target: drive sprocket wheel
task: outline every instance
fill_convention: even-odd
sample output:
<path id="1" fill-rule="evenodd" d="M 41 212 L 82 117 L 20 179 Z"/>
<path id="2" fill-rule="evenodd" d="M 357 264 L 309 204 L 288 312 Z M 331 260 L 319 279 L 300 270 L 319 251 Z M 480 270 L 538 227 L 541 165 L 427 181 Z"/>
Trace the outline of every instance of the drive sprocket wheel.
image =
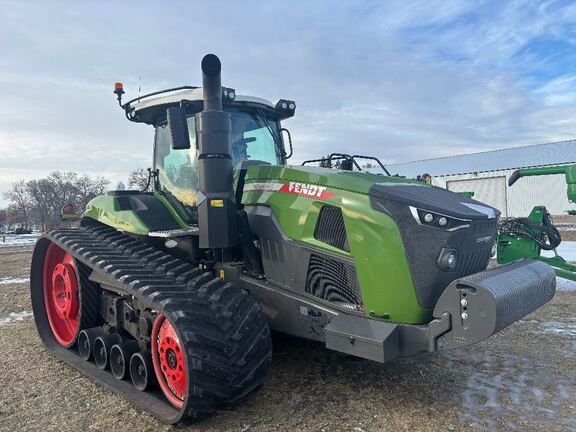
<path id="1" fill-rule="evenodd" d="M 171 404 L 178 408 L 183 405 L 187 384 L 187 375 L 183 349 L 172 324 L 166 319 L 164 315 L 159 315 L 156 320 L 152 332 L 152 350 L 154 369 L 162 391 Z"/>

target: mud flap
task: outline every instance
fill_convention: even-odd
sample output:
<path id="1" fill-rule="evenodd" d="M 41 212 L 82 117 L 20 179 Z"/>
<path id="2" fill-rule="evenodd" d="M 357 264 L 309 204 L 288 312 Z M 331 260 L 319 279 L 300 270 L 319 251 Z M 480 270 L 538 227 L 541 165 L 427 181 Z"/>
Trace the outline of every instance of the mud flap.
<path id="1" fill-rule="evenodd" d="M 436 304 L 433 314 L 436 319 L 446 321 L 447 313 L 452 320 L 448 331 L 438 336 L 432 343 L 430 350 L 455 348 L 480 342 L 534 311 L 553 298 L 556 288 L 555 272 L 551 267 L 541 262 L 528 259 L 524 259 L 455 280 L 445 290 Z"/>

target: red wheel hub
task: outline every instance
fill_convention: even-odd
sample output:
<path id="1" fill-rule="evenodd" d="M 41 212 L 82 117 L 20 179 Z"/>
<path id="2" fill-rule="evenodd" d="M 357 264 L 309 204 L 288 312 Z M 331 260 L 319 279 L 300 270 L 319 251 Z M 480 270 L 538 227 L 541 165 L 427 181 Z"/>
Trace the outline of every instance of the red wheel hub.
<path id="1" fill-rule="evenodd" d="M 69 347 L 75 340 L 79 322 L 79 301 L 77 276 L 73 257 L 55 244 L 51 243 L 47 250 L 44 261 L 44 298 L 48 320 L 55 338 L 62 346 Z"/>
<path id="2" fill-rule="evenodd" d="M 174 328 L 164 315 L 159 315 L 155 321 L 152 333 L 152 348 L 154 369 L 161 388 L 166 397 L 174 406 L 180 408 L 183 404 L 183 400 L 186 392 L 187 380 L 184 352 Z"/>

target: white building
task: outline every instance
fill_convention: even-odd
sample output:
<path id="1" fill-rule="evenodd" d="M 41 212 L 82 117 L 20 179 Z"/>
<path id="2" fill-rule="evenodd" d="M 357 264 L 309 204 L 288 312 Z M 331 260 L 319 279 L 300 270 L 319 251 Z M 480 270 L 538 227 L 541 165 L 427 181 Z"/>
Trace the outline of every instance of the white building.
<path id="1" fill-rule="evenodd" d="M 419 175 L 428 174 L 432 176 L 434 185 L 458 192 L 463 191 L 475 192 L 473 198 L 498 208 L 502 213 L 502 217 L 514 217 L 527 216 L 535 205 L 545 205 L 552 215 L 563 215 L 568 210 L 576 210 L 576 205 L 569 202 L 566 195 L 567 189 L 564 175 L 537 176 L 520 178 L 511 188 L 507 183 L 509 176 L 518 168 L 576 164 L 576 140 L 560 142 L 512 148 L 469 154 L 388 165 L 388 169 L 391 173 L 413 178 Z"/>

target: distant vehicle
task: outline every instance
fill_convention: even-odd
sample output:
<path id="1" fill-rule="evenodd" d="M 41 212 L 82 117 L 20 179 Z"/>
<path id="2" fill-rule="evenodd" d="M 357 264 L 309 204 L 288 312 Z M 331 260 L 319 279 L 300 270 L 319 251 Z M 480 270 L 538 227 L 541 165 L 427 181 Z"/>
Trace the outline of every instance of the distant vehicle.
<path id="1" fill-rule="evenodd" d="M 16 228 L 13 233 L 17 235 L 27 234 L 31 234 L 32 232 L 31 230 L 21 227 L 17 228 Z"/>

